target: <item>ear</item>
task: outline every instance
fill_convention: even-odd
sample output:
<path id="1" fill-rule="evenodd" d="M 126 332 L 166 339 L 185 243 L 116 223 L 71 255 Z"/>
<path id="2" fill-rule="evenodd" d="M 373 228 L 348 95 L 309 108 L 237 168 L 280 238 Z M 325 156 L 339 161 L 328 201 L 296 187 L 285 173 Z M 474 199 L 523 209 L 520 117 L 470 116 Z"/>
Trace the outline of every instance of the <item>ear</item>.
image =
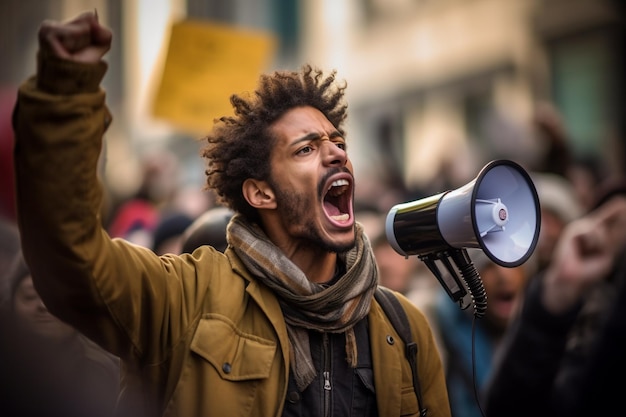
<path id="1" fill-rule="evenodd" d="M 276 208 L 276 200 L 272 189 L 266 181 L 264 181 L 253 179 L 246 179 L 242 186 L 242 190 L 244 197 L 252 207 L 259 209 L 272 209 Z"/>

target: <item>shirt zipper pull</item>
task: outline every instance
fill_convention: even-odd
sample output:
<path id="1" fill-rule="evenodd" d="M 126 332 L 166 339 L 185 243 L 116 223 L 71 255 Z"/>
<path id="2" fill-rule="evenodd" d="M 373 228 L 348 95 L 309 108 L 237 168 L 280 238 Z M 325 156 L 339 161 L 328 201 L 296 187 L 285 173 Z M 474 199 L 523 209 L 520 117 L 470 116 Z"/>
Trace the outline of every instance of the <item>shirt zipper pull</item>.
<path id="1" fill-rule="evenodd" d="M 324 373 L 323 371 L 324 383 L 324 389 L 328 391 L 332 390 L 331 389 L 330 376 L 330 372 L 326 371 Z"/>

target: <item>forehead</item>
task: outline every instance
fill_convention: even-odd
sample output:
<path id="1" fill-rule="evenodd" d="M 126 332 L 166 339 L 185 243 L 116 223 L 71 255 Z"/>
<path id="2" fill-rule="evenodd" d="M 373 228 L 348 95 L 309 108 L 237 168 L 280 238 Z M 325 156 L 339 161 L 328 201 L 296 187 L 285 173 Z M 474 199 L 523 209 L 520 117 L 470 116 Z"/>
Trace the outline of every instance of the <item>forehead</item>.
<path id="1" fill-rule="evenodd" d="M 280 138 L 286 139 L 299 137 L 312 133 L 317 133 L 321 135 L 328 135 L 337 130 L 321 111 L 313 107 L 308 106 L 292 108 L 286 112 L 270 126 L 270 130 Z"/>

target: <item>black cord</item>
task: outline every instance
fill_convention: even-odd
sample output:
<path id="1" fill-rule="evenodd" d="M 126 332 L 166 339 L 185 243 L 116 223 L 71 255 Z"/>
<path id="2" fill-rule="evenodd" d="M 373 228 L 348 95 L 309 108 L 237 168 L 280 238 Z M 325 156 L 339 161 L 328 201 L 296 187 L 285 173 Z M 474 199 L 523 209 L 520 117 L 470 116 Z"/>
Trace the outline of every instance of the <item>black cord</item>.
<path id="1" fill-rule="evenodd" d="M 466 249 L 451 251 L 449 255 L 454 261 L 458 268 L 472 298 L 472 302 L 474 307 L 474 316 L 478 318 L 482 318 L 486 312 L 487 306 L 487 296 L 482 281 L 478 272 L 471 260 L 466 250 Z"/>
<path id="2" fill-rule="evenodd" d="M 485 415 L 480 403 L 480 397 L 478 392 L 477 383 L 476 369 L 475 346 L 475 325 L 477 317 L 476 315 L 473 315 L 472 322 L 472 344 L 471 348 L 472 352 L 472 373 L 473 387 L 475 399 L 479 410 L 482 416 L 485 417 Z"/>

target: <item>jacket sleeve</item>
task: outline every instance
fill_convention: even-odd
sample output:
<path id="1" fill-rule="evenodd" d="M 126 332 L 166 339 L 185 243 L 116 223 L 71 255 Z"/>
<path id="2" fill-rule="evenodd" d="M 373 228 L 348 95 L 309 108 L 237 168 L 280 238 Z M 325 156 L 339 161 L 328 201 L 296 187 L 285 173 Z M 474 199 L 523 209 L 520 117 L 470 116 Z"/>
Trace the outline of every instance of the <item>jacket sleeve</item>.
<path id="1" fill-rule="evenodd" d="M 18 215 L 23 251 L 37 289 L 49 310 L 119 357 L 140 356 L 143 363 L 158 362 L 185 329 L 203 294 L 197 286 L 190 258 L 158 257 L 149 250 L 118 239 L 111 240 L 102 227 L 100 215 L 103 192 L 97 173 L 97 169 L 103 136 L 111 118 L 105 104 L 105 95 L 99 84 L 106 70 L 106 64 L 91 65 L 47 58 L 45 62 L 39 61 L 37 77 L 32 77 L 20 86 L 13 119 L 16 142 L 14 153 Z"/>

